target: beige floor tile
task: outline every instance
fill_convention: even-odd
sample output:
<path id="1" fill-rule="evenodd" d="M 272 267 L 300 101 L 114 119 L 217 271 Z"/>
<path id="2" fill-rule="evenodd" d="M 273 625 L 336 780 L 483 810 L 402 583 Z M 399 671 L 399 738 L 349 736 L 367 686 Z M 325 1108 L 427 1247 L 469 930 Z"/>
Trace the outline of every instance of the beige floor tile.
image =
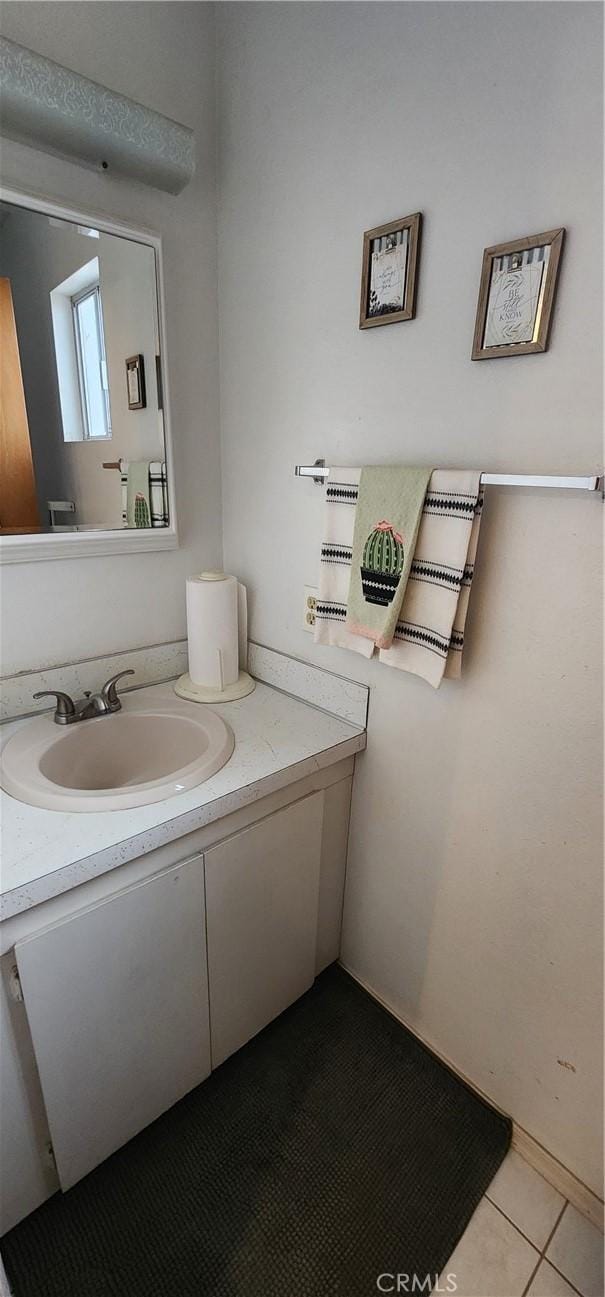
<path id="1" fill-rule="evenodd" d="M 468 1227 L 440 1277 L 440 1288 L 447 1292 L 447 1275 L 454 1276 L 456 1283 L 456 1297 L 521 1297 L 538 1260 L 538 1253 L 489 1201 L 484 1198 L 479 1205 Z"/>
<path id="2" fill-rule="evenodd" d="M 541 1250 L 546 1243 L 564 1206 L 564 1198 L 515 1151 L 510 1150 L 485 1195 L 520 1229 L 533 1244 Z"/>
<path id="3" fill-rule="evenodd" d="M 527 1297 L 577 1297 L 576 1291 L 545 1259 L 541 1263 L 528 1291 Z"/>
<path id="4" fill-rule="evenodd" d="M 568 1204 L 545 1255 L 584 1297 L 604 1297 L 603 1237 L 598 1229 L 572 1206 Z"/>

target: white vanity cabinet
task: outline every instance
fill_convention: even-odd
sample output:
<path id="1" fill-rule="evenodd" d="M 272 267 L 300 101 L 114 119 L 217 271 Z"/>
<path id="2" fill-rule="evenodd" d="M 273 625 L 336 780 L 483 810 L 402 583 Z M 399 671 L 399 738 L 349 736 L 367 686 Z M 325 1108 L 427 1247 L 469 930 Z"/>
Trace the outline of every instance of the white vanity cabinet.
<path id="1" fill-rule="evenodd" d="M 61 1187 L 66 1190 L 205 1078 L 210 1072 L 207 969 L 205 945 L 203 860 L 198 857 L 138 884 L 15 944 L 15 954 Z"/>
<path id="2" fill-rule="evenodd" d="M 0 998 L 6 1026 L 0 1060 L 0 1154 L 2 1158 L 0 1234 L 5 1232 L 59 1188 L 66 1190 L 173 1104 L 310 987 L 319 971 L 338 957 L 353 763 L 348 757 L 190 833 L 3 922 Z"/>
<path id="3" fill-rule="evenodd" d="M 212 1064 L 215 1068 L 280 1013 L 311 986 L 315 977 L 317 924 L 324 794 L 315 793 L 205 852 L 206 901 Z"/>

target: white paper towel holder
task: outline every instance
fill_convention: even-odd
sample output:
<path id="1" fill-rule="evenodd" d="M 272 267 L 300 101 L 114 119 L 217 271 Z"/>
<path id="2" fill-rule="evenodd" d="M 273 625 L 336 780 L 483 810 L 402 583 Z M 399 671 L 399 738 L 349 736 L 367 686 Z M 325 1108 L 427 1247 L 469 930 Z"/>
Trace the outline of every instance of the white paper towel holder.
<path id="1" fill-rule="evenodd" d="M 255 689 L 256 681 L 244 670 L 239 672 L 237 681 L 223 689 L 212 688 L 197 684 L 191 680 L 189 673 L 185 673 L 175 682 L 174 689 L 176 694 L 186 699 L 199 703 L 217 703 L 233 701 L 245 697 Z"/>
<path id="2" fill-rule="evenodd" d="M 240 669 L 237 680 L 221 688 L 200 684 L 191 679 L 189 672 L 183 674 L 174 685 L 174 690 L 177 695 L 191 701 L 208 704 L 234 701 L 250 694 L 256 688 L 256 681 L 247 671 Z M 244 595 L 244 603 L 243 624 L 240 604 L 240 659 L 247 649 L 247 643 L 245 601 L 245 588 L 240 586 L 240 590 Z M 225 579 L 225 573 L 218 571 L 207 571 L 201 574 L 204 581 L 220 581 Z M 222 653 L 218 649 L 220 678 L 223 679 Z"/>

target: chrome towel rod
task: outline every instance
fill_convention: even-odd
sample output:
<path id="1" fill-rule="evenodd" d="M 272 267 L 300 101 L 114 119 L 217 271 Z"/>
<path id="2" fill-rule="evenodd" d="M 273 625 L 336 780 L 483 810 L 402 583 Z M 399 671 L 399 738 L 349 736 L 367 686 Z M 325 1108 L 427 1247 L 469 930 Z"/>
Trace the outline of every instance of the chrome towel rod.
<path id="1" fill-rule="evenodd" d="M 593 492 L 603 491 L 605 484 L 605 478 L 598 476 L 570 476 L 515 474 L 502 474 L 482 473 L 480 479 L 481 485 L 511 486 L 582 490 Z M 320 485 L 328 479 L 331 471 L 323 459 L 317 459 L 313 465 L 296 465 L 295 476 L 309 478 Z"/>

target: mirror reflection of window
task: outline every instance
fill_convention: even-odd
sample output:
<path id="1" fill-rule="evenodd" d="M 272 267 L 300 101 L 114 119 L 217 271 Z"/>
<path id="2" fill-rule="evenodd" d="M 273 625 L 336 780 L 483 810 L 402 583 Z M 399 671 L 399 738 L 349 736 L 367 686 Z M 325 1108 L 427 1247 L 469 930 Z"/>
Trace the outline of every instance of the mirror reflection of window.
<path id="1" fill-rule="evenodd" d="M 111 422 L 100 288 L 98 283 L 71 298 L 84 438 L 111 438 Z"/>
<path id="2" fill-rule="evenodd" d="M 94 257 L 50 291 L 50 300 L 58 387 L 61 408 L 63 439 L 68 442 L 111 438 L 111 420 L 108 375 L 101 295 L 99 257 Z"/>

